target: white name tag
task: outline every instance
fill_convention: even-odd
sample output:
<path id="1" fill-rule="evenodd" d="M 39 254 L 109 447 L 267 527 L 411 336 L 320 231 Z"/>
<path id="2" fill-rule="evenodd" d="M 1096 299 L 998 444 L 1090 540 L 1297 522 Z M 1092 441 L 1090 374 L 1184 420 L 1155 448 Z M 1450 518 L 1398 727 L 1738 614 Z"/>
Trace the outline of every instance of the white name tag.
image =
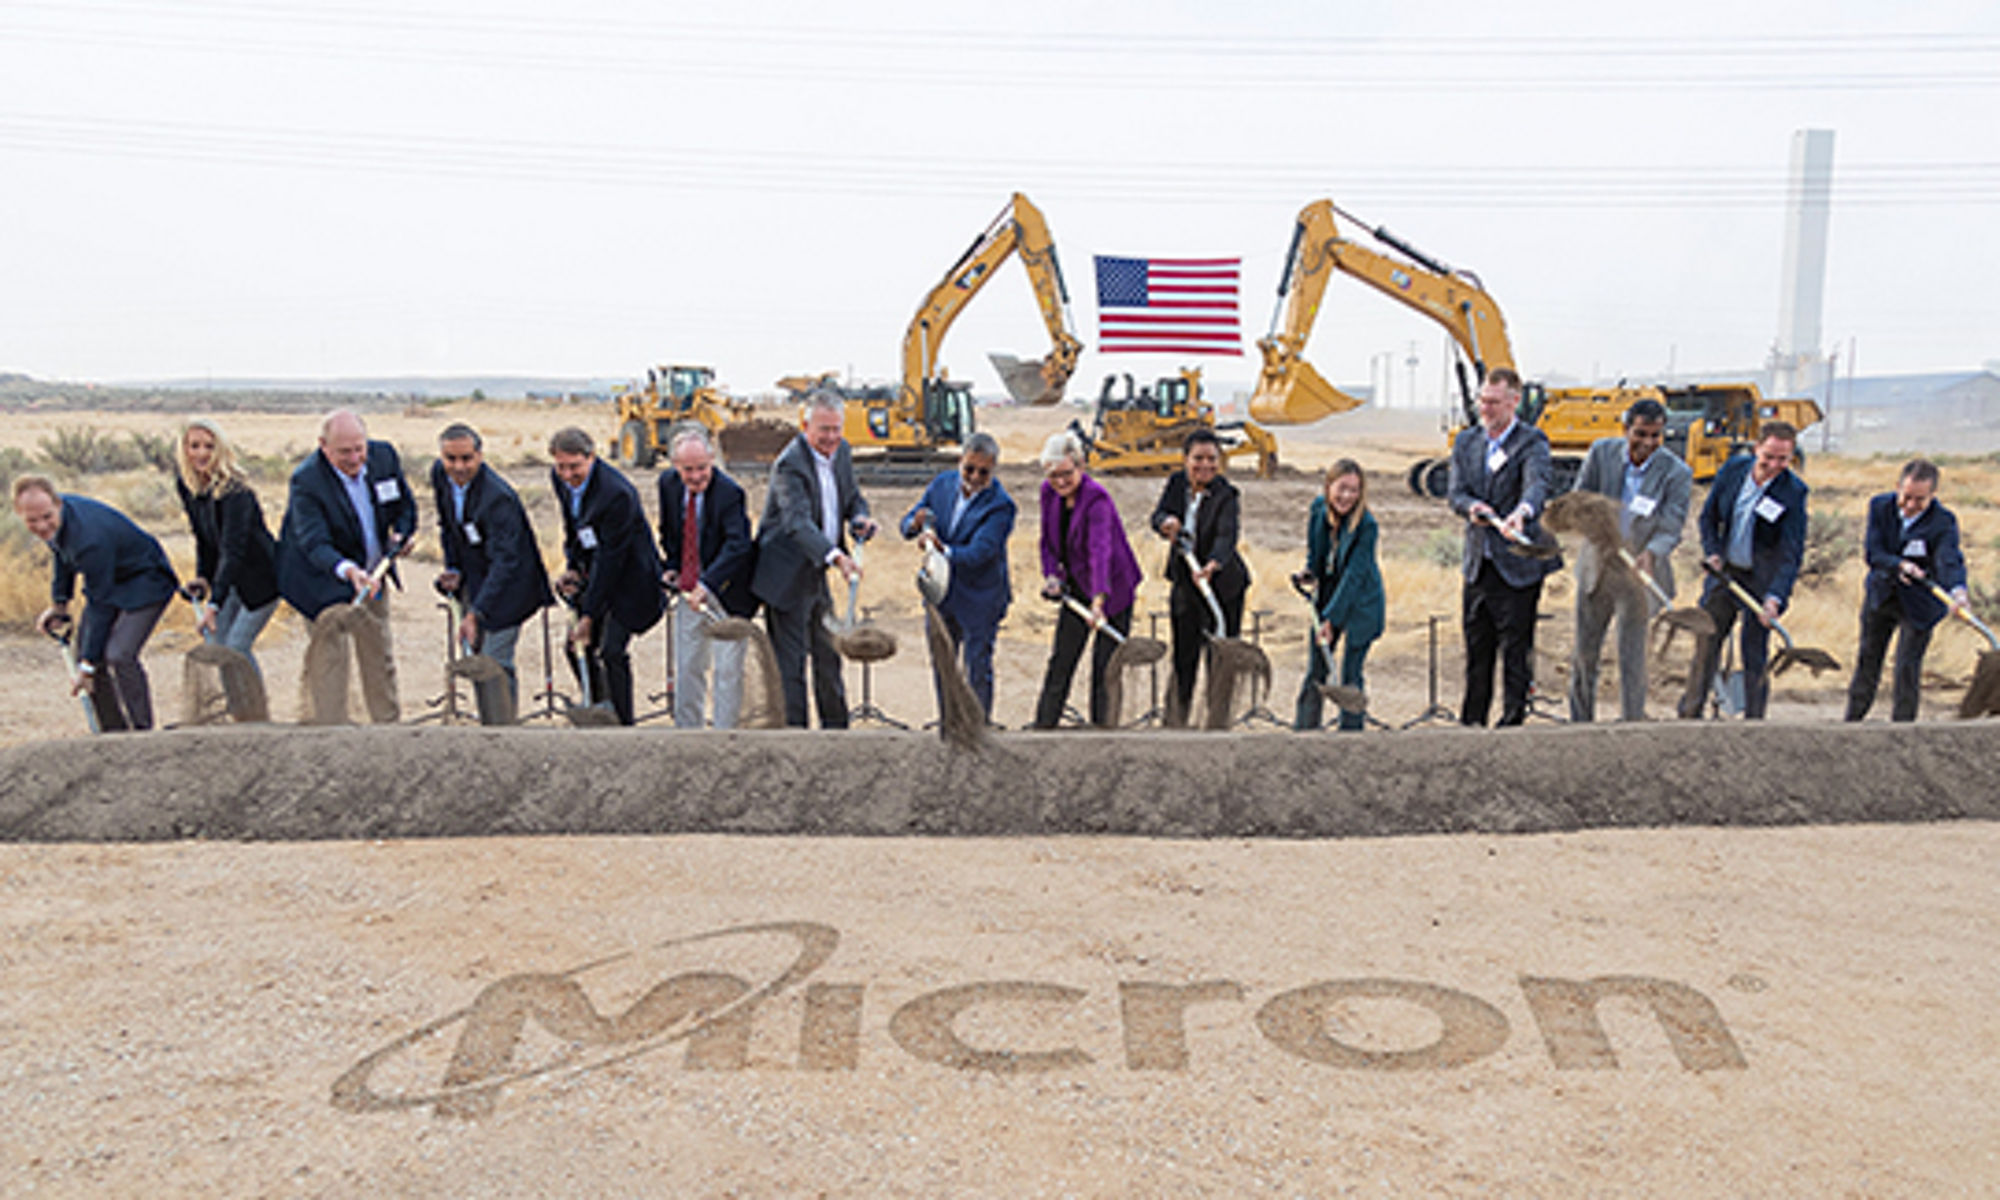
<path id="1" fill-rule="evenodd" d="M 375 495 L 377 500 L 384 503 L 396 501 L 400 495 L 397 481 L 392 479 L 377 480 L 374 486 Z"/>
<path id="2" fill-rule="evenodd" d="M 463 524 L 463 533 L 468 544 L 476 546 L 481 544 L 482 540 L 479 530 L 475 523 L 468 521 Z"/>
<path id="3" fill-rule="evenodd" d="M 1507 452 L 1503 449 L 1497 449 L 1489 454 L 1487 461 L 1489 473 L 1496 473 L 1503 467 L 1508 460 Z"/>
<path id="4" fill-rule="evenodd" d="M 595 550 L 599 544 L 593 527 L 584 526 L 577 529 L 577 535 L 580 546 L 586 550 Z"/>
<path id="5" fill-rule="evenodd" d="M 1768 496 L 1758 502 L 1754 510 L 1755 514 L 1764 521 L 1775 522 L 1785 513 L 1785 506 Z"/>
<path id="6" fill-rule="evenodd" d="M 1903 556 L 1907 558 L 1918 558 L 1927 555 L 1927 547 L 1924 539 L 1919 538 L 1908 541 L 1903 548 Z"/>
<path id="7" fill-rule="evenodd" d="M 1656 498 L 1643 495 L 1635 495 L 1628 507 L 1635 517 L 1643 518 L 1649 516 L 1655 511 L 1657 504 Z"/>

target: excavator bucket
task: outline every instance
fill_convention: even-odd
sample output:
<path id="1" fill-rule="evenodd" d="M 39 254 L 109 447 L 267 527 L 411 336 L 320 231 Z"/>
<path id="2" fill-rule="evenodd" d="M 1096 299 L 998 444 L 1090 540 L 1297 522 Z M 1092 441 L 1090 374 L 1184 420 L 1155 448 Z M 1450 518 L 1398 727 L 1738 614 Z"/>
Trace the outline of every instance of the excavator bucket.
<path id="1" fill-rule="evenodd" d="M 1312 365 L 1301 358 L 1293 357 L 1287 363 L 1267 354 L 1257 389 L 1250 402 L 1250 418 L 1264 425 L 1285 425 L 1304 424 L 1359 407 L 1363 401 L 1336 388 L 1323 378 Z"/>
<path id="2" fill-rule="evenodd" d="M 1023 359 L 1004 353 L 995 352 L 988 355 L 1013 400 L 1019 405 L 1040 406 L 1052 405 L 1062 400 L 1067 380 L 1050 381 L 1046 359 Z"/>

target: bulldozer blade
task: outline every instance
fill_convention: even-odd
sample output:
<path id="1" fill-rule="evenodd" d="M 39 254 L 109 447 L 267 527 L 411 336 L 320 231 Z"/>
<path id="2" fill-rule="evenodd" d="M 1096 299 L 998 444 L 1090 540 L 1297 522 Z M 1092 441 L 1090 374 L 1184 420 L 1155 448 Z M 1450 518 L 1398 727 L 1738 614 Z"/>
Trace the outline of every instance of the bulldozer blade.
<path id="1" fill-rule="evenodd" d="M 1771 673 L 1774 677 L 1783 673 L 1794 665 L 1805 667 L 1816 677 L 1827 671 L 1837 671 L 1841 669 L 1840 663 L 1824 650 L 1810 647 L 1794 647 L 1779 651 L 1772 660 Z"/>

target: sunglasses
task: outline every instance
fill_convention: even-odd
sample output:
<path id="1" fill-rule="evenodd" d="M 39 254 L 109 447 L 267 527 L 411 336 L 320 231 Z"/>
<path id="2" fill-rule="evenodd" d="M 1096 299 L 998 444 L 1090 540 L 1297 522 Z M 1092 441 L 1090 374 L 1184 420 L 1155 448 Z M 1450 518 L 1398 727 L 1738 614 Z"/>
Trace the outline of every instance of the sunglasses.
<path id="1" fill-rule="evenodd" d="M 969 479 L 981 479 L 990 477 L 994 469 L 990 466 L 976 466 L 966 465 L 960 467 L 960 472 L 963 477 Z"/>

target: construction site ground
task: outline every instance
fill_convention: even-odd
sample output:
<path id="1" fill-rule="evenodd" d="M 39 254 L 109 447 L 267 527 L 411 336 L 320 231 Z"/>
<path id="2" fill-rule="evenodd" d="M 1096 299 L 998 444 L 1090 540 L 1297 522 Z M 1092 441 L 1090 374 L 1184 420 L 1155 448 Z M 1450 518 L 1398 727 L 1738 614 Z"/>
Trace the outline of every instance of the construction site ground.
<path id="1" fill-rule="evenodd" d="M 1965 1194 L 1994 1178 L 1996 1010 L 2000 726 L 1947 720 L 1973 656 L 1960 630 L 1939 631 L 1924 721 L 1913 729 L 1838 724 L 1845 676 L 1784 678 L 1764 728 L 1730 722 L 1296 735 L 1256 721 L 1235 733 L 1001 733 L 981 755 L 947 751 L 931 732 L 677 734 L 657 717 L 633 731 L 295 728 L 303 627 L 287 615 L 260 642 L 277 724 L 89 741 L 51 645 L 16 628 L 0 640 L 0 1182 L 6 1194 L 1226 1195 Z M 1288 476 L 1246 486 L 1245 532 L 1283 717 L 1304 667 L 1304 607 L 1287 591 L 1318 469 L 1337 453 L 1363 458 L 1384 537 L 1392 627 L 1370 662 L 1371 709 L 1394 726 L 1426 710 L 1428 616 L 1440 614 L 1440 701 L 1458 704 L 1454 519 L 1402 490 L 1401 467 L 1440 443 L 1428 423 L 1359 413 L 1285 436 Z M 1033 595 L 1033 453 L 1053 415 L 981 412 L 1007 450 L 1002 476 L 1024 508 L 1014 552 L 1017 599 L 1000 644 L 997 719 L 1016 729 L 1032 709 L 1053 617 Z M 891 536 L 871 548 L 863 602 L 902 645 L 868 680 L 873 701 L 912 726 L 934 717 L 908 549 Z M 421 555 L 392 605 L 406 719 L 443 692 L 442 627 Z M 511 462 L 569 415 L 478 409 L 552 545 L 545 471 Z M 1850 661 L 1856 577 L 1840 562 L 1801 601 L 1802 634 Z M 1894 463 L 1815 463 L 1815 513 L 1838 514 L 1893 481 Z M 1537 679 L 1561 697 L 1570 617 L 1565 575 L 1545 599 Z M 148 657 L 164 718 L 178 719 L 184 612 L 156 637 Z M 1159 480 L 1111 482 L 1150 577 L 1162 554 L 1142 532 Z M 311 445 L 309 420 L 245 417 L 262 453 Z M 376 421 L 414 457 L 452 412 Z M 662 635 L 636 644 L 642 710 L 660 707 Z M 1685 642 L 1661 662 L 1652 715 L 1669 718 Z M 1992 565 L 1984 512 L 1963 504 L 1976 577 Z M 542 683 L 539 630 L 523 638 L 524 685 Z M 173 512 L 150 522 L 184 562 L 187 541 Z M 916 491 L 879 490 L 877 516 L 900 516 Z M 1164 589 L 1149 579 L 1141 612 L 1164 609 Z M 1947 503 L 1976 489 L 1948 467 Z M 261 485 L 274 526 L 283 483 Z M 1613 669 L 1599 715 L 1616 713 Z"/>

